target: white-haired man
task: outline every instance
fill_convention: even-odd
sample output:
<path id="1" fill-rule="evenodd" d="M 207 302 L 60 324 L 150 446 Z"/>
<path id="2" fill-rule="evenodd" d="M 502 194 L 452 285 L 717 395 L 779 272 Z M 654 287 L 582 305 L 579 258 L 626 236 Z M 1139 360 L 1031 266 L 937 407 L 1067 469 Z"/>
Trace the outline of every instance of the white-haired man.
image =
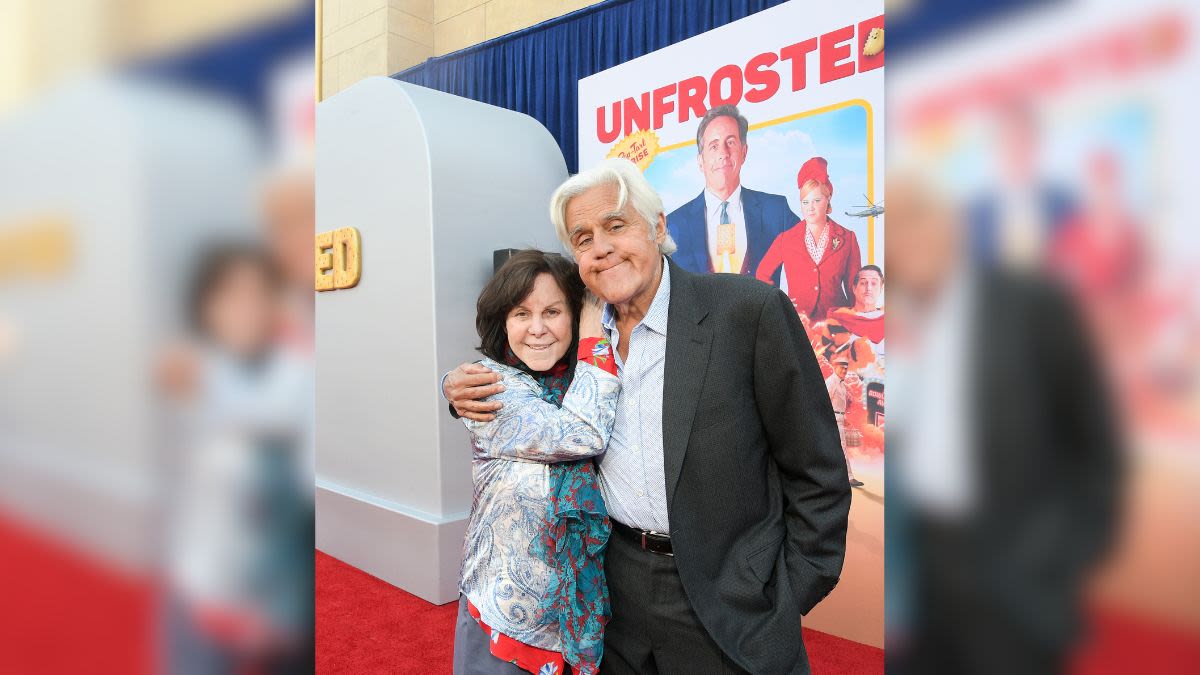
<path id="1" fill-rule="evenodd" d="M 782 292 L 756 280 L 733 275 L 699 275 L 685 271 L 666 257 L 673 251 L 660 198 L 633 164 L 614 158 L 569 179 L 552 195 L 551 216 L 560 238 L 577 260 L 582 281 L 604 302 L 603 324 L 616 351 L 622 386 L 614 431 L 600 466 L 605 503 L 615 526 L 604 565 L 612 603 L 612 618 L 607 627 L 603 668 L 605 673 L 809 673 L 799 620 L 836 585 L 842 567 L 850 494 L 837 426 L 818 365 L 791 302 Z M 467 363 L 444 379 L 443 390 L 459 415 L 487 420 L 498 405 L 482 399 L 495 392 L 492 376 Z"/>

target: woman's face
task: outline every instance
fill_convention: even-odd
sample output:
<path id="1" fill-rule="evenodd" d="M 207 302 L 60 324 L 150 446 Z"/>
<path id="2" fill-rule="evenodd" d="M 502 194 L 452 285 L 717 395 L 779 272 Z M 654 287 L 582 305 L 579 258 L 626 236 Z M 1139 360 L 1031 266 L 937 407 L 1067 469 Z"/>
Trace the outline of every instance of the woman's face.
<path id="1" fill-rule="evenodd" d="M 827 220 L 829 202 L 827 196 L 822 188 L 818 186 L 801 195 L 801 204 L 802 216 L 809 225 L 823 225 Z"/>
<path id="2" fill-rule="evenodd" d="M 276 299 L 265 274 L 253 263 L 243 261 L 231 265 L 205 302 L 202 308 L 202 319 L 206 333 L 219 346 L 235 354 L 242 356 L 252 355 L 264 349 L 270 344 L 277 310 Z"/>
<path id="3" fill-rule="evenodd" d="M 566 296 L 550 274 L 542 273 L 537 276 L 532 290 L 526 298 L 509 312 L 506 322 L 506 329 L 509 345 L 518 358 L 534 371 L 545 371 L 551 369 L 564 355 L 572 342 L 572 317 Z"/>

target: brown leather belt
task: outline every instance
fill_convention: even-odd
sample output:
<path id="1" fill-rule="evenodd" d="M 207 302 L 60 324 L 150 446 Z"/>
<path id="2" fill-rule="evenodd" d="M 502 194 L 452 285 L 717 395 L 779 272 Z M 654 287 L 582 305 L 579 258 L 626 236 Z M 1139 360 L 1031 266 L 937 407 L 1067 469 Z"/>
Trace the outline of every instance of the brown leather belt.
<path id="1" fill-rule="evenodd" d="M 613 530 L 628 538 L 644 550 L 660 555 L 673 556 L 671 540 L 669 535 L 630 527 L 612 519 Z"/>

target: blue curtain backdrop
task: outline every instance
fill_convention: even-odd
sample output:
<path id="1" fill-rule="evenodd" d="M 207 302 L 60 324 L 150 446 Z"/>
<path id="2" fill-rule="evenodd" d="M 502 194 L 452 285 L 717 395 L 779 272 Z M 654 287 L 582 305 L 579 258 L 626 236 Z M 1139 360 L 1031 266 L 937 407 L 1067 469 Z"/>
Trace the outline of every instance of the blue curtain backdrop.
<path id="1" fill-rule="evenodd" d="M 174 53 L 141 61 L 130 65 L 127 71 L 135 75 L 184 85 L 225 97 L 244 106 L 259 123 L 266 124 L 268 87 L 275 68 L 283 61 L 305 53 L 312 55 L 314 47 L 315 4 L 306 3 L 294 11 L 209 42 Z"/>
<path id="2" fill-rule="evenodd" d="M 570 172 L 577 172 L 577 84 L 580 79 L 773 6 L 781 4 L 786 0 L 609 0 L 544 23 L 445 56 L 433 58 L 392 76 L 397 79 L 524 113 L 540 121 L 558 141 Z"/>

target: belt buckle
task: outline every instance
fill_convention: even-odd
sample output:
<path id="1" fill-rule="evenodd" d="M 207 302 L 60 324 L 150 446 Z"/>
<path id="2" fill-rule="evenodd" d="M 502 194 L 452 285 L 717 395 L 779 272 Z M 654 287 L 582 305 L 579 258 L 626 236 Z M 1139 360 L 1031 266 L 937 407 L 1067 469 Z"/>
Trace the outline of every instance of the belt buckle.
<path id="1" fill-rule="evenodd" d="M 641 545 L 644 550 L 657 555 L 661 555 L 673 557 L 673 552 L 650 551 L 647 546 L 647 535 L 654 535 L 663 536 L 659 533 L 652 531 L 640 530 L 641 536 Z"/>

